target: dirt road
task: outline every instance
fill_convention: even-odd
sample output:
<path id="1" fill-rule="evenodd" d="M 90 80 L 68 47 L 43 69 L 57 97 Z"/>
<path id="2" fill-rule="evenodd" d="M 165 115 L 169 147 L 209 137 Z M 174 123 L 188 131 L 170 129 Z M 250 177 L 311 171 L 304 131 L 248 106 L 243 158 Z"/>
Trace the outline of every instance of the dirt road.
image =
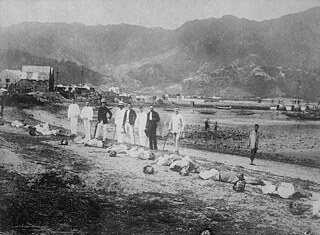
<path id="1" fill-rule="evenodd" d="M 182 176 L 164 166 L 155 166 L 155 175 L 143 175 L 142 168 L 152 162 L 148 160 L 141 160 L 123 155 L 111 159 L 105 148 L 87 147 L 70 142 L 69 146 L 60 146 L 60 137 L 31 137 L 23 127 L 19 129 L 10 126 L 11 117 L 22 118 L 23 112 L 12 109 L 6 112 L 14 115 L 5 117 L 5 125 L 1 127 L 0 138 L 2 159 L 0 163 L 0 225 L 0 231 L 9 234 L 13 231 L 23 234 L 27 233 L 42 234 L 57 234 L 61 232 L 73 234 L 200 234 L 201 230 L 209 227 L 217 234 L 302 234 L 309 229 L 320 231 L 319 220 L 311 219 L 311 212 L 307 211 L 301 215 L 292 215 L 289 211 L 290 200 L 263 194 L 258 186 L 247 185 L 245 193 L 235 193 L 230 184 L 208 180 L 202 180 L 194 173 L 187 176 Z M 183 148 L 180 153 L 189 155 L 204 167 L 237 172 L 243 172 L 246 176 L 276 182 L 295 182 L 316 195 L 320 190 L 319 179 L 314 175 L 319 173 L 318 169 L 307 168 L 286 164 L 282 164 L 256 159 L 257 166 L 249 166 L 246 158 Z M 36 181 L 29 181 L 44 173 L 55 171 L 62 175 L 74 173 L 83 184 L 71 184 L 71 186 L 48 188 L 48 180 L 45 188 Z M 69 127 L 66 119 L 42 110 L 30 110 L 26 113 L 34 116 L 24 116 L 29 122 L 46 121 L 57 127 Z M 302 203 L 311 203 L 310 199 L 296 199 Z M 171 150 L 170 144 L 166 149 Z"/>

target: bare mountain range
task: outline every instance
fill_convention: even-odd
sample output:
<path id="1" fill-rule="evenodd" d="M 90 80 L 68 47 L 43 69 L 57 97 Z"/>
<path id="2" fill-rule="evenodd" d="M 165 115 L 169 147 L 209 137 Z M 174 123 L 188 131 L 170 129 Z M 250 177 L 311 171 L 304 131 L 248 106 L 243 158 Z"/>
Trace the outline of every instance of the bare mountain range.
<path id="1" fill-rule="evenodd" d="M 27 53 L 32 57 L 43 58 L 48 65 L 62 66 L 61 72 L 67 69 L 66 63 L 72 64 L 74 70 L 60 76 L 65 83 L 76 82 L 79 78 L 79 70 L 86 67 L 85 80 L 97 84 L 116 84 L 124 88 L 128 91 L 139 90 L 149 91 L 178 92 L 208 96 L 216 95 L 228 97 L 258 96 L 263 97 L 288 96 L 310 99 L 315 99 L 319 97 L 316 91 L 320 86 L 320 6 L 303 12 L 289 15 L 276 19 L 259 22 L 227 16 L 217 19 L 196 20 L 188 22 L 174 30 L 167 30 L 159 28 L 148 28 L 126 24 L 87 26 L 76 23 L 71 24 L 61 23 L 23 23 L 0 29 L 0 49 L 6 50 L 10 47 L 11 55 L 15 49 L 18 53 Z M 4 68 L 3 59 L 0 59 L 0 68 Z M 6 63 L 6 68 L 10 68 L 10 63 Z M 18 62 L 12 61 L 15 66 Z"/>

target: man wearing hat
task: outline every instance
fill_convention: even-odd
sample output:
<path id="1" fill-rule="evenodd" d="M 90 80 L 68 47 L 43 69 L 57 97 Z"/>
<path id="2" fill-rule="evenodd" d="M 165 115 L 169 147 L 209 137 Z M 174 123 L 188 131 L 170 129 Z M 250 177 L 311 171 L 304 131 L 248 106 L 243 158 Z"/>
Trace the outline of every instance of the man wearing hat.
<path id="1" fill-rule="evenodd" d="M 89 107 L 89 102 L 86 102 L 86 106 L 81 110 L 80 117 L 83 119 L 85 132 L 85 141 L 89 141 L 91 138 L 91 123 L 90 123 L 93 118 L 93 111 L 92 107 Z"/>
<path id="2" fill-rule="evenodd" d="M 132 104 L 130 103 L 128 103 L 128 108 L 125 112 L 123 122 L 123 126 L 125 130 L 127 136 L 128 142 L 132 143 L 130 144 L 135 144 L 134 131 L 134 127 L 135 121 L 137 116 L 135 110 L 132 109 Z"/>
<path id="3" fill-rule="evenodd" d="M 153 105 L 150 105 L 150 111 L 147 115 L 146 130 L 147 135 L 149 138 L 149 143 L 150 149 L 154 149 L 157 150 L 157 145 L 156 132 L 157 124 L 160 120 L 159 114 L 153 110 Z"/>
<path id="4" fill-rule="evenodd" d="M 100 134 L 101 128 L 103 129 L 103 141 L 105 141 L 107 136 L 107 124 L 110 120 L 112 116 L 112 112 L 106 106 L 106 99 L 102 98 L 104 99 L 101 99 L 101 106 L 98 110 L 98 123 L 95 135 L 96 140 L 98 138 Z M 109 118 L 108 116 L 107 114 L 109 114 Z"/>
<path id="5" fill-rule="evenodd" d="M 124 138 L 124 134 L 123 121 L 125 112 L 124 108 L 124 104 L 121 100 L 118 104 L 118 109 L 115 116 L 115 123 L 116 127 L 117 139 L 119 143 L 123 143 Z"/>

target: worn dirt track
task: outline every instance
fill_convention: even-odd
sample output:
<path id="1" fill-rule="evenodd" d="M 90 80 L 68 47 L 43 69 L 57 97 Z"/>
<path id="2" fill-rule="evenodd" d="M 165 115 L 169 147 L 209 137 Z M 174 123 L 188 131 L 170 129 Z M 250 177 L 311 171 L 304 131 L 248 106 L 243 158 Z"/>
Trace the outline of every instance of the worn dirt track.
<path id="1" fill-rule="evenodd" d="M 17 129 L 8 125 L 14 116 L 17 119 L 26 119 L 29 124 L 36 124 L 37 120 L 48 121 L 54 127 L 68 127 L 68 123 L 61 113 L 55 114 L 41 110 L 25 110 L 34 116 L 26 115 L 24 111 L 9 107 L 5 113 L 5 125 L 0 127 L 1 147 L 2 159 L 0 163 L 0 232 L 7 234 L 57 234 L 61 233 L 78 234 L 199 234 L 204 228 L 211 228 L 214 234 L 302 234 L 309 229 L 320 230 L 319 220 L 311 219 L 310 210 L 299 216 L 290 214 L 288 206 L 292 200 L 262 194 L 260 187 L 247 185 L 245 193 L 234 193 L 231 184 L 199 179 L 197 174 L 193 173 L 183 177 L 163 166 L 155 166 L 156 174 L 146 176 L 142 171 L 142 167 L 152 162 L 148 160 L 141 160 L 123 155 L 115 158 L 110 158 L 105 148 L 87 147 L 75 144 L 70 139 L 68 146 L 60 146 L 61 137 L 45 136 L 31 137 L 24 128 Z M 240 157 L 184 148 L 180 152 L 191 156 L 204 167 L 241 172 L 248 176 L 275 182 L 281 181 L 298 183 L 305 189 L 313 191 L 315 196 L 320 190 L 319 179 L 314 175 L 319 173 L 318 169 L 276 163 L 257 159 L 257 166 L 248 166 L 248 159 Z M 31 180 L 46 172 L 54 171 L 62 175 L 71 173 L 78 176 L 81 182 L 67 186 L 59 184 L 49 185 L 34 184 L 30 186 Z M 295 199 L 305 203 L 311 202 L 306 199 Z M 172 146 L 166 148 L 171 151 Z"/>

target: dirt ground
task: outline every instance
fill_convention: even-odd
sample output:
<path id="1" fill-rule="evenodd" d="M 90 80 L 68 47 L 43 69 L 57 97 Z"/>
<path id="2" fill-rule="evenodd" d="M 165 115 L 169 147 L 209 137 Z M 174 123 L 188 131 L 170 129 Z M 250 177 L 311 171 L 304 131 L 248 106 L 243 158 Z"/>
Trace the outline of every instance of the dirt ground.
<path id="1" fill-rule="evenodd" d="M 210 228 L 213 234 L 302 234 L 310 229 L 314 231 L 320 231 L 319 219 L 311 218 L 311 211 L 307 210 L 301 215 L 292 215 L 289 210 L 289 203 L 295 200 L 308 205 L 320 195 L 320 182 L 310 176 L 319 169 L 308 168 L 257 159 L 257 166 L 249 166 L 243 157 L 232 156 L 199 150 L 191 150 L 183 146 L 181 154 L 189 155 L 203 167 L 244 173 L 245 177 L 252 177 L 273 182 L 289 182 L 296 183 L 312 193 L 314 197 L 307 199 L 287 199 L 263 194 L 259 186 L 247 185 L 244 193 L 233 192 L 231 184 L 209 180 L 201 180 L 195 172 L 187 176 L 182 176 L 164 166 L 155 166 L 155 175 L 145 175 L 142 170 L 144 166 L 151 164 L 151 160 L 142 160 L 123 155 L 111 159 L 105 148 L 87 147 L 81 144 L 74 144 L 70 138 L 68 146 L 59 145 L 63 137 L 53 136 L 30 136 L 26 128 L 16 128 L 9 125 L 13 120 L 24 120 L 31 125 L 38 124 L 38 120 L 50 122 L 52 129 L 68 127 L 68 122 L 60 109 L 20 109 L 9 107 L 5 110 L 4 124 L 0 129 L 0 234 L 191 234 L 200 234 L 203 229 Z M 110 127 L 109 138 L 114 134 Z M 166 149 L 173 150 L 170 144 Z M 79 123 L 80 131 L 83 127 Z M 295 174 L 299 169 L 299 175 Z"/>

